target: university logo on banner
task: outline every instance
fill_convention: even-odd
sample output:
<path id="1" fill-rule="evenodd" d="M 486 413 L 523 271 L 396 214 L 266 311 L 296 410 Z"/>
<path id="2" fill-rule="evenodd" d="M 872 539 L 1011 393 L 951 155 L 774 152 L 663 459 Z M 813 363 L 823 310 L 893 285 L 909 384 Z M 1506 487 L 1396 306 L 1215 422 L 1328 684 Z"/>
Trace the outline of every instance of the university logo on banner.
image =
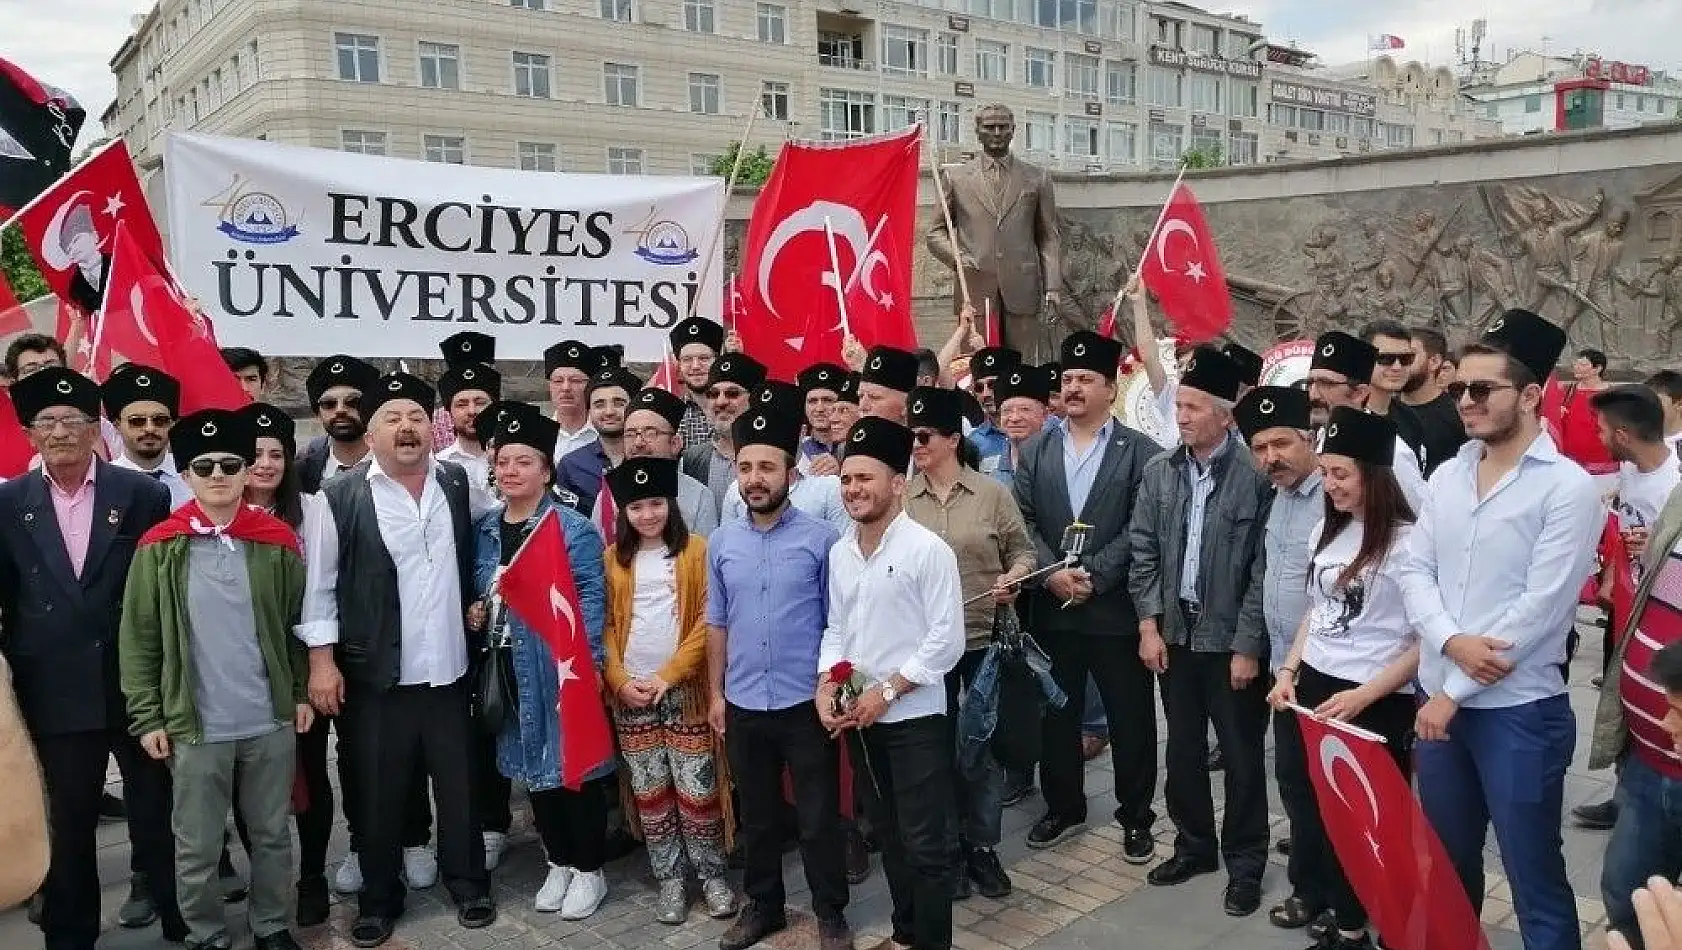
<path id="1" fill-rule="evenodd" d="M 574 338 L 592 345 L 622 344 L 630 361 L 659 361 L 669 328 L 692 311 L 716 318 L 721 308 L 721 260 L 705 251 L 720 227 L 723 181 L 702 178 L 552 174 L 415 161 L 191 134 L 171 134 L 165 144 L 173 270 L 213 319 L 222 343 L 315 357 L 340 352 L 361 356 L 433 357 L 441 340 L 466 328 L 494 334 L 503 358 L 536 359 L 558 338 Z"/>

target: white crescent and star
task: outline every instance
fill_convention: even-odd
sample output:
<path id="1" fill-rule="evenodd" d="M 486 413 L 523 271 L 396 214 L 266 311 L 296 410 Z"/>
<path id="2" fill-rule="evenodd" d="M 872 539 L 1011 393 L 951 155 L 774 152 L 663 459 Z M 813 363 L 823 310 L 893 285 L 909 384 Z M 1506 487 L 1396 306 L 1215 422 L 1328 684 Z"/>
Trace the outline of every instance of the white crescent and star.
<path id="1" fill-rule="evenodd" d="M 563 620 L 572 639 L 577 640 L 579 631 L 579 625 L 578 618 L 569 601 L 560 591 L 557 586 L 551 584 L 550 593 L 550 605 L 556 617 Z"/>
<path id="2" fill-rule="evenodd" d="M 1347 792 L 1339 785 L 1333 765 L 1343 761 L 1355 775 L 1365 796 L 1370 817 L 1364 834 L 1374 853 L 1374 858 L 1382 863 L 1380 851 L 1371 831 L 1379 826 L 1381 819 L 1378 799 L 1370 779 L 1345 741 L 1339 736 L 1329 734 L 1323 736 L 1319 744 L 1318 755 L 1328 789 L 1352 812 L 1356 811 L 1355 803 L 1351 802 Z"/>
<path id="3" fill-rule="evenodd" d="M 1171 272 L 1166 257 L 1167 244 L 1170 237 L 1177 233 L 1183 233 L 1192 241 L 1194 249 L 1200 253 L 1201 247 L 1195 230 L 1183 219 L 1174 218 L 1164 221 L 1157 240 L 1156 249 L 1159 265 L 1164 272 Z M 1203 263 L 1200 258 L 1188 261 L 1184 274 L 1199 283 L 1208 276 Z"/>
<path id="4" fill-rule="evenodd" d="M 865 295 L 884 309 L 894 306 L 893 295 L 875 287 L 875 271 L 888 265 L 887 255 L 874 246 L 887 221 L 886 216 L 879 220 L 874 231 L 868 231 L 862 214 L 852 206 L 820 199 L 788 215 L 774 230 L 764 246 L 758 269 L 757 285 L 760 298 L 773 316 L 781 320 L 781 315 L 769 291 L 770 280 L 778 257 L 788 243 L 801 233 L 826 231 L 826 219 L 829 230 L 852 251 L 856 263 L 845 284 L 845 293 L 861 285 Z M 839 283 L 840 276 L 826 269 L 822 278 L 825 285 L 833 287 Z M 803 337 L 794 337 L 787 340 L 797 351 L 804 345 Z M 842 328 L 839 321 L 832 330 Z"/>

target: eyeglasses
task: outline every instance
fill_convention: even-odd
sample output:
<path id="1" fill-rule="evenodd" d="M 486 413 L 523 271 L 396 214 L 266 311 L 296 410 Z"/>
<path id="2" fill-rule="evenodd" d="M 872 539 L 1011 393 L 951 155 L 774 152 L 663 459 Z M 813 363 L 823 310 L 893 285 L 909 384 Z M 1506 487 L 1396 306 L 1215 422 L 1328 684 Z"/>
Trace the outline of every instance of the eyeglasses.
<path id="1" fill-rule="evenodd" d="M 354 409 L 359 409 L 362 399 L 361 395 L 354 395 L 340 398 L 324 397 L 316 401 L 316 409 L 322 412 L 339 408 Z"/>
<path id="2" fill-rule="evenodd" d="M 31 422 L 30 427 L 33 432 L 40 435 L 49 435 L 61 425 L 69 432 L 77 433 L 87 426 L 92 424 L 93 420 L 84 416 L 73 416 L 69 417 L 59 417 L 37 418 Z"/>
<path id="3" fill-rule="evenodd" d="M 1515 385 L 1482 381 L 1478 381 L 1467 383 L 1458 381 L 1445 387 L 1445 391 L 1454 402 L 1458 403 L 1463 396 L 1470 396 L 1471 401 L 1475 404 L 1485 403 L 1495 391 L 1518 389 Z"/>
<path id="4" fill-rule="evenodd" d="M 913 434 L 915 442 L 920 445 L 927 446 L 938 433 L 932 430 L 915 430 Z"/>
<path id="5" fill-rule="evenodd" d="M 674 435 L 673 431 L 658 427 L 650 426 L 648 427 L 628 428 L 624 430 L 624 437 L 629 440 L 638 441 L 646 440 L 650 441 Z"/>
<path id="6" fill-rule="evenodd" d="M 244 469 L 246 464 L 243 459 L 236 457 L 221 457 L 219 458 L 200 458 L 193 460 L 190 464 L 191 472 L 201 478 L 210 478 L 218 469 L 223 476 L 235 476 Z"/>
<path id="7" fill-rule="evenodd" d="M 1378 365 L 1408 367 L 1414 362 L 1415 354 L 1410 352 L 1407 353 L 1378 353 L 1374 360 Z"/>
<path id="8" fill-rule="evenodd" d="M 123 421 L 129 427 L 135 429 L 142 428 L 150 424 L 153 428 L 166 429 L 172 425 L 173 419 L 169 414 L 138 415 L 138 414 L 125 417 Z"/>

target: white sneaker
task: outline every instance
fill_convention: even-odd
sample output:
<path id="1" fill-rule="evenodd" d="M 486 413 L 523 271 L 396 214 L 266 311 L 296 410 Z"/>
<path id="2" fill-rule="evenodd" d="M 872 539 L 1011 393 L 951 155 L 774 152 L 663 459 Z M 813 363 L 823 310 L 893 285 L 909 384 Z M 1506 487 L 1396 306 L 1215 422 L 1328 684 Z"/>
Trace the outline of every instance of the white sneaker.
<path id="1" fill-rule="evenodd" d="M 357 852 L 351 852 L 347 856 L 334 876 L 333 890 L 342 895 L 356 894 L 363 889 L 364 881 Z"/>
<path id="2" fill-rule="evenodd" d="M 485 864 L 485 869 L 490 872 L 498 867 L 506 849 L 506 834 L 492 831 L 487 831 L 482 833 Z"/>
<path id="3" fill-rule="evenodd" d="M 545 881 L 536 894 L 535 903 L 535 911 L 542 913 L 552 913 L 561 910 L 573 879 L 577 873 L 574 868 L 551 865 Z"/>
<path id="4" fill-rule="evenodd" d="M 598 870 L 594 872 L 578 872 L 572 880 L 561 908 L 561 917 L 568 920 L 582 920 L 591 916 L 597 911 L 607 895 L 607 886 L 604 873 Z"/>
<path id="5" fill-rule="evenodd" d="M 436 884 L 438 879 L 438 867 L 436 858 L 431 849 L 425 846 L 403 848 L 404 876 L 408 887 L 412 890 L 424 890 Z"/>

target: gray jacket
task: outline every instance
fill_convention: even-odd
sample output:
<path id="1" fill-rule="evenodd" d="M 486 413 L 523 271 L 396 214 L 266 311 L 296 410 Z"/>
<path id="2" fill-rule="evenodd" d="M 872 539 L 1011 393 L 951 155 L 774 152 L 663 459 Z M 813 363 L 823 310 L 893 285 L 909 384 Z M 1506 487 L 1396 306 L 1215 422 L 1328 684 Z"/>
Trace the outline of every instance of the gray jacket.
<path id="1" fill-rule="evenodd" d="M 1130 529 L 1131 558 L 1128 585 L 1140 618 L 1157 617 L 1162 637 L 1171 645 L 1188 645 L 1196 652 L 1235 652 L 1265 660 L 1268 646 L 1257 563 L 1263 556 L 1261 542 L 1273 493 L 1269 480 L 1255 469 L 1251 455 L 1236 436 L 1229 435 L 1229 447 L 1213 462 L 1215 486 L 1205 508 L 1199 574 L 1202 611 L 1195 629 L 1188 630 L 1179 599 L 1186 539 L 1186 512 L 1191 499 L 1187 452 L 1184 446 L 1157 455 L 1146 464 L 1139 487 Z"/>

